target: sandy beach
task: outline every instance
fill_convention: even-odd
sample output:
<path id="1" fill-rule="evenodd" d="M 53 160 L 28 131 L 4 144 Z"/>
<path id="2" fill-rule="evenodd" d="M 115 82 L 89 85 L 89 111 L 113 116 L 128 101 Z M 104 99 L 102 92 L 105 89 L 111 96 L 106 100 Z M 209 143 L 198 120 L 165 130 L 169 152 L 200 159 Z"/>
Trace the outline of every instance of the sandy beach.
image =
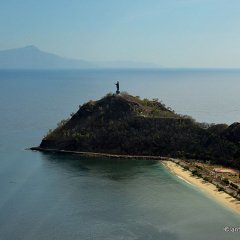
<path id="1" fill-rule="evenodd" d="M 203 179 L 195 176 L 193 176 L 191 172 L 182 168 L 182 167 L 171 161 L 161 161 L 170 171 L 179 177 L 191 184 L 199 188 L 205 192 L 207 194 L 211 196 L 218 201 L 226 206 L 231 210 L 239 214 L 240 214 L 240 201 L 237 200 L 226 193 L 218 190 L 215 185 L 204 181 Z"/>

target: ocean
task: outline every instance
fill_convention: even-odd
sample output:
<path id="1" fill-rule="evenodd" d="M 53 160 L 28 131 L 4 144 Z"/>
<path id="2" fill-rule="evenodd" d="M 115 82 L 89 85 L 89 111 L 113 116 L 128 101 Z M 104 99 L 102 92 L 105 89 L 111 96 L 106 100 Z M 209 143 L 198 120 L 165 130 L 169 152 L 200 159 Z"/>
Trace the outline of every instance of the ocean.
<path id="1" fill-rule="evenodd" d="M 98 100 L 109 92 L 116 92 L 115 82 L 120 81 L 120 91 L 125 91 L 132 95 L 150 99 L 157 98 L 180 114 L 191 116 L 199 122 L 231 124 L 240 120 L 240 70 L 234 69 L 223 70 L 215 69 L 141 69 L 123 70 L 89 69 L 87 70 L 0 70 L 0 226 L 0 239 L 8 240 L 17 239 L 45 239 L 93 239 L 105 240 L 165 239 L 169 240 L 212 239 L 239 239 L 240 233 L 225 232 L 224 227 L 240 228 L 240 217 L 198 189 L 170 173 L 161 163 L 154 161 L 95 158 L 28 151 L 24 149 L 39 145 L 47 131 L 56 127 L 61 120 L 69 118 L 71 113 L 77 111 L 80 105 L 90 100 Z"/>

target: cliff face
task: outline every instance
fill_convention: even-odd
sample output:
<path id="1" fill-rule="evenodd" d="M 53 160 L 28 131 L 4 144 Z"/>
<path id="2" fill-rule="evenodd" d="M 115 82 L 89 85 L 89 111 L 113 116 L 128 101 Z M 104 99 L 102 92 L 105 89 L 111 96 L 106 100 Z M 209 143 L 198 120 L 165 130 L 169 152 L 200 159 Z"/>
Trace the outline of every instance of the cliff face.
<path id="1" fill-rule="evenodd" d="M 41 142 L 40 147 L 44 149 L 50 149 L 67 150 L 87 152 L 97 152 L 115 154 L 142 155 L 168 156 L 175 157 L 197 158 L 202 159 L 228 163 L 235 166 L 239 164 L 238 158 L 240 158 L 240 123 L 235 123 L 230 126 L 223 124 L 215 125 L 207 128 L 196 122 L 190 118 L 182 117 L 169 110 L 163 105 L 157 101 L 141 100 L 135 97 L 128 95 L 117 95 L 110 94 L 98 101 L 90 101 L 82 106 L 67 122 L 63 121 L 54 131 L 49 133 Z"/>

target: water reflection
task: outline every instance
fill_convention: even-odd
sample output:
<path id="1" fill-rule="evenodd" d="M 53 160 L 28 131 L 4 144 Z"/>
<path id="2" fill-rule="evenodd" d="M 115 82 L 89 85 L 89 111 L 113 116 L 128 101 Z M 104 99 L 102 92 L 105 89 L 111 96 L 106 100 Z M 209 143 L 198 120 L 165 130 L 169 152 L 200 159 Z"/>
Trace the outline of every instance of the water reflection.
<path id="1" fill-rule="evenodd" d="M 108 158 L 88 157 L 81 156 L 77 155 L 49 153 L 45 153 L 41 152 L 42 158 L 49 168 L 57 170 L 56 168 L 63 173 L 77 173 L 81 174 L 81 173 L 94 175 L 98 177 L 105 178 L 114 181 L 122 181 L 137 178 L 148 173 L 149 174 L 148 170 L 155 168 L 162 169 L 159 163 L 155 161 L 138 160 L 130 159 L 112 159 Z"/>
<path id="2" fill-rule="evenodd" d="M 45 180 L 40 182 L 44 194 L 40 202 L 44 199 L 45 205 L 40 207 L 41 212 L 45 211 L 48 216 L 49 214 L 45 208 L 46 203 L 51 206 L 51 215 L 52 225 L 61 222 L 68 222 L 68 232 L 73 231 L 84 239 L 162 239 L 173 240 L 180 239 L 184 240 L 193 239 L 226 239 L 222 232 L 223 227 L 228 224 L 234 227 L 239 218 L 193 187 L 186 184 L 169 174 L 158 162 L 151 161 L 99 158 L 85 157 L 47 153 L 39 153 L 43 164 L 39 176 L 44 174 Z M 49 225 L 44 222 L 43 229 Z M 34 204 L 35 208 L 40 205 Z"/>

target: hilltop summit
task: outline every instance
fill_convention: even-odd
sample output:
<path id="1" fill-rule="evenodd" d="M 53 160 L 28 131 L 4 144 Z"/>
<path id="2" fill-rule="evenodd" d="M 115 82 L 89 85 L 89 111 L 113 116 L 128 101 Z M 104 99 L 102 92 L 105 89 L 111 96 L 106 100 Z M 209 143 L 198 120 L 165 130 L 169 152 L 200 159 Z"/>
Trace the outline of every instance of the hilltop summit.
<path id="1" fill-rule="evenodd" d="M 177 118 L 178 116 L 166 108 L 160 103 L 156 101 L 149 101 L 148 99 L 140 100 L 139 98 L 126 94 L 107 94 L 105 97 L 97 101 L 90 101 L 86 103 L 75 113 L 69 121 L 62 121 L 56 129 L 48 134 L 43 140 L 40 147 L 49 148 L 83 151 L 106 152 L 120 154 L 125 153 L 129 154 L 139 152 L 133 145 L 142 143 L 137 143 L 137 138 L 141 137 L 141 129 L 144 127 L 146 132 L 149 126 L 141 126 L 147 124 L 147 119 L 166 118 L 166 117 Z"/>

